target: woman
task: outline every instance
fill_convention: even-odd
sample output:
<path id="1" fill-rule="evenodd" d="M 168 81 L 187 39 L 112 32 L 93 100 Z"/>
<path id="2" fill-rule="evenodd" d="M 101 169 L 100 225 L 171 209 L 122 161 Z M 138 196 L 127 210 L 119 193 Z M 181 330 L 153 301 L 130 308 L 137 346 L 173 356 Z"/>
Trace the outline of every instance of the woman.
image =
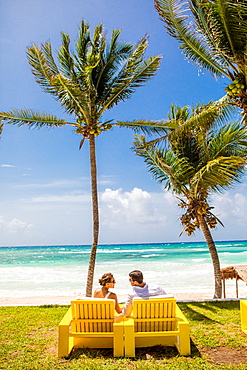
<path id="1" fill-rule="evenodd" d="M 108 290 L 111 288 L 114 288 L 116 282 L 112 274 L 113 273 L 105 273 L 99 281 L 100 285 L 102 286 L 101 288 L 97 288 L 94 292 L 94 297 L 97 298 L 105 298 L 114 299 L 115 301 L 115 309 L 118 314 L 122 313 L 122 311 L 118 303 L 118 300 L 116 294 Z"/>

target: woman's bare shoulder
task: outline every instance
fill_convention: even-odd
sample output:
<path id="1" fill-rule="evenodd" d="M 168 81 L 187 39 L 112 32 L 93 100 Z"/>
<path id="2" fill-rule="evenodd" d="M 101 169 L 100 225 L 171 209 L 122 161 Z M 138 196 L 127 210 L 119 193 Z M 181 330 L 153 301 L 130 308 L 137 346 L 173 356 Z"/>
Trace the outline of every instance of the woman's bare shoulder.
<path id="1" fill-rule="evenodd" d="M 108 298 L 115 299 L 116 300 L 117 299 L 117 295 L 113 292 L 112 291 Z"/>
<path id="2" fill-rule="evenodd" d="M 97 297 L 102 295 L 101 288 L 96 288 L 98 289 L 95 289 L 94 293 L 94 297 Z"/>

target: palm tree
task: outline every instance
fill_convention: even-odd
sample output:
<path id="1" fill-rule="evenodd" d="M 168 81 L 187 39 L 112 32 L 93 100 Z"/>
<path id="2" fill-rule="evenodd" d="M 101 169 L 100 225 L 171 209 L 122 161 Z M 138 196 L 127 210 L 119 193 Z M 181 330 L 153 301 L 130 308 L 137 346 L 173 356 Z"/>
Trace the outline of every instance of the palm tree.
<path id="1" fill-rule="evenodd" d="M 93 238 L 87 280 L 86 295 L 91 296 L 96 255 L 99 233 L 99 219 L 95 138 L 103 132 L 110 129 L 114 123 L 110 121 L 104 122 L 100 120 L 104 112 L 112 108 L 120 102 L 130 97 L 137 87 L 141 86 L 154 75 L 159 67 L 161 57 L 157 56 L 144 59 L 144 54 L 148 44 L 146 36 L 135 46 L 129 43 L 119 42 L 119 36 L 121 31 L 117 29 L 112 31 L 110 43 L 108 43 L 101 23 L 96 26 L 92 38 L 90 34 L 89 24 L 82 20 L 75 46 L 75 51 L 70 51 L 70 36 L 62 32 L 62 45 L 57 53 L 58 64 L 54 59 L 50 42 L 44 43 L 39 47 L 34 44 L 28 48 L 27 56 L 37 83 L 41 85 L 43 90 L 53 95 L 61 104 L 67 113 L 74 117 L 74 122 L 68 122 L 57 118 L 51 115 L 27 110 L 14 110 L 10 112 L 1 112 L 0 117 L 4 123 L 21 125 L 25 124 L 31 127 L 56 126 L 71 125 L 77 134 L 81 135 L 80 148 L 85 139 L 89 139 L 90 157 L 92 202 L 93 210 Z"/>
<path id="2" fill-rule="evenodd" d="M 180 43 L 180 47 L 187 58 L 192 60 L 199 67 L 207 70 L 216 76 L 226 76 L 232 81 L 226 89 L 230 104 L 236 105 L 243 110 L 244 119 L 247 114 L 247 58 L 246 54 L 247 46 L 247 5 L 246 0 L 154 0 L 155 6 L 159 14 L 160 18 L 164 23 L 168 33 Z"/>
<path id="3" fill-rule="evenodd" d="M 190 235 L 199 227 L 202 231 L 211 255 L 214 271 L 215 289 L 214 298 L 221 298 L 222 288 L 220 265 L 216 247 L 209 229 L 215 228 L 216 224 L 221 222 L 212 212 L 213 207 L 209 206 L 208 199 L 210 194 L 221 191 L 231 186 L 235 181 L 239 181 L 244 172 L 247 158 L 247 128 L 238 123 L 230 123 L 220 128 L 216 125 L 220 115 L 209 118 L 207 107 L 198 107 L 189 111 L 188 107 L 181 108 L 172 105 L 166 126 L 168 130 L 167 140 L 147 142 L 145 136 L 137 136 L 134 145 L 134 152 L 143 158 L 149 170 L 157 181 L 165 184 L 165 188 L 175 193 L 184 212 L 180 219 L 184 227 L 182 231 Z"/>

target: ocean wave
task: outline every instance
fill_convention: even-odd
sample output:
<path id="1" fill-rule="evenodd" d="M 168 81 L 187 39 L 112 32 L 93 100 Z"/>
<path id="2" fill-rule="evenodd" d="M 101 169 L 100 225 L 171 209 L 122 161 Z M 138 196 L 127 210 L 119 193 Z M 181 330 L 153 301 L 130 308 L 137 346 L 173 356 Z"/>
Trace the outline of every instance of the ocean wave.
<path id="1" fill-rule="evenodd" d="M 86 251 L 58 251 L 58 254 L 87 254 L 91 252 L 90 250 Z"/>
<path id="2" fill-rule="evenodd" d="M 98 248 L 97 253 L 129 253 L 137 253 L 154 252 L 162 252 L 166 249 L 153 249 L 149 248 L 151 249 L 127 249 L 109 250 L 103 250 L 99 249 Z"/>
<path id="3" fill-rule="evenodd" d="M 237 256 L 242 255 L 246 255 L 247 253 L 247 251 L 238 252 L 236 251 L 230 252 L 226 251 L 228 252 L 221 252 L 220 255 L 222 256 L 227 255 L 231 255 L 231 256 L 235 255 Z"/>
<path id="4" fill-rule="evenodd" d="M 143 255 L 142 258 L 156 257 L 160 257 L 160 255 L 158 254 L 151 254 L 149 255 Z M 164 256 L 166 255 L 161 255 Z"/>
<path id="5" fill-rule="evenodd" d="M 217 248 L 222 247 L 231 247 L 234 245 L 230 244 L 219 244 L 215 243 L 215 244 Z"/>
<path id="6" fill-rule="evenodd" d="M 201 262 L 206 261 L 206 258 L 194 258 L 196 259 L 192 259 L 191 261 L 196 262 Z"/>

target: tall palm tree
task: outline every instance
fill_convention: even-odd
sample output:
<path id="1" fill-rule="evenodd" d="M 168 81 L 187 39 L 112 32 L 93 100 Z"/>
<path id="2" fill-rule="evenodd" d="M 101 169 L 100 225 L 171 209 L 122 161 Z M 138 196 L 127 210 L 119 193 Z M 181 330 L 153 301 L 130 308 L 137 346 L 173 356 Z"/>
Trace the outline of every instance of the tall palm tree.
<path id="1" fill-rule="evenodd" d="M 247 158 L 247 128 L 238 123 L 230 123 L 220 128 L 216 128 L 217 116 L 205 120 L 204 110 L 208 118 L 207 109 L 197 107 L 190 112 L 187 107 L 180 108 L 172 105 L 167 123 L 168 133 L 165 141 L 159 142 L 159 147 L 155 141 L 147 142 L 145 136 L 137 136 L 134 145 L 134 152 L 143 158 L 149 170 L 157 181 L 165 184 L 165 188 L 176 194 L 179 200 L 179 205 L 185 211 L 180 220 L 184 227 L 183 231 L 190 235 L 199 227 L 202 231 L 210 252 L 213 264 L 215 285 L 214 298 L 221 298 L 222 288 L 220 265 L 217 250 L 210 231 L 220 221 L 212 212 L 213 207 L 209 205 L 208 198 L 211 194 L 230 187 L 235 181 L 239 181 L 244 172 Z M 193 119 L 194 125 L 190 126 Z"/>
<path id="2" fill-rule="evenodd" d="M 246 118 L 247 112 L 247 56 L 246 52 L 247 48 L 247 4 L 245 0 L 154 0 L 155 6 L 159 14 L 160 18 L 165 24 L 168 33 L 180 43 L 180 47 L 187 58 L 190 59 L 200 68 L 206 69 L 216 76 L 226 76 L 232 81 L 226 89 L 230 104 L 236 105 L 243 110 L 243 114 Z"/>
<path id="3" fill-rule="evenodd" d="M 102 23 L 96 26 L 92 38 L 90 34 L 89 25 L 82 19 L 74 51 L 70 51 L 70 36 L 62 32 L 62 45 L 57 53 L 57 61 L 54 59 L 50 42 L 44 43 L 39 47 L 34 44 L 28 48 L 27 56 L 37 83 L 41 85 L 42 89 L 55 97 L 61 104 L 67 113 L 74 118 L 73 122 L 61 120 L 51 115 L 27 110 L 14 110 L 10 112 L 1 112 L 0 117 L 4 123 L 41 127 L 71 125 L 77 134 L 81 135 L 80 148 L 85 139 L 89 140 L 90 153 L 91 183 L 93 214 L 93 238 L 87 280 L 86 295 L 91 296 L 96 255 L 99 233 L 99 218 L 97 184 L 95 137 L 112 127 L 113 121 L 102 122 L 101 118 L 104 112 L 131 96 L 138 86 L 142 85 L 154 75 L 159 67 L 161 57 L 157 56 L 144 59 L 144 54 L 148 44 L 146 36 L 136 46 L 119 41 L 120 29 L 113 30 L 109 44 L 103 29 Z"/>

